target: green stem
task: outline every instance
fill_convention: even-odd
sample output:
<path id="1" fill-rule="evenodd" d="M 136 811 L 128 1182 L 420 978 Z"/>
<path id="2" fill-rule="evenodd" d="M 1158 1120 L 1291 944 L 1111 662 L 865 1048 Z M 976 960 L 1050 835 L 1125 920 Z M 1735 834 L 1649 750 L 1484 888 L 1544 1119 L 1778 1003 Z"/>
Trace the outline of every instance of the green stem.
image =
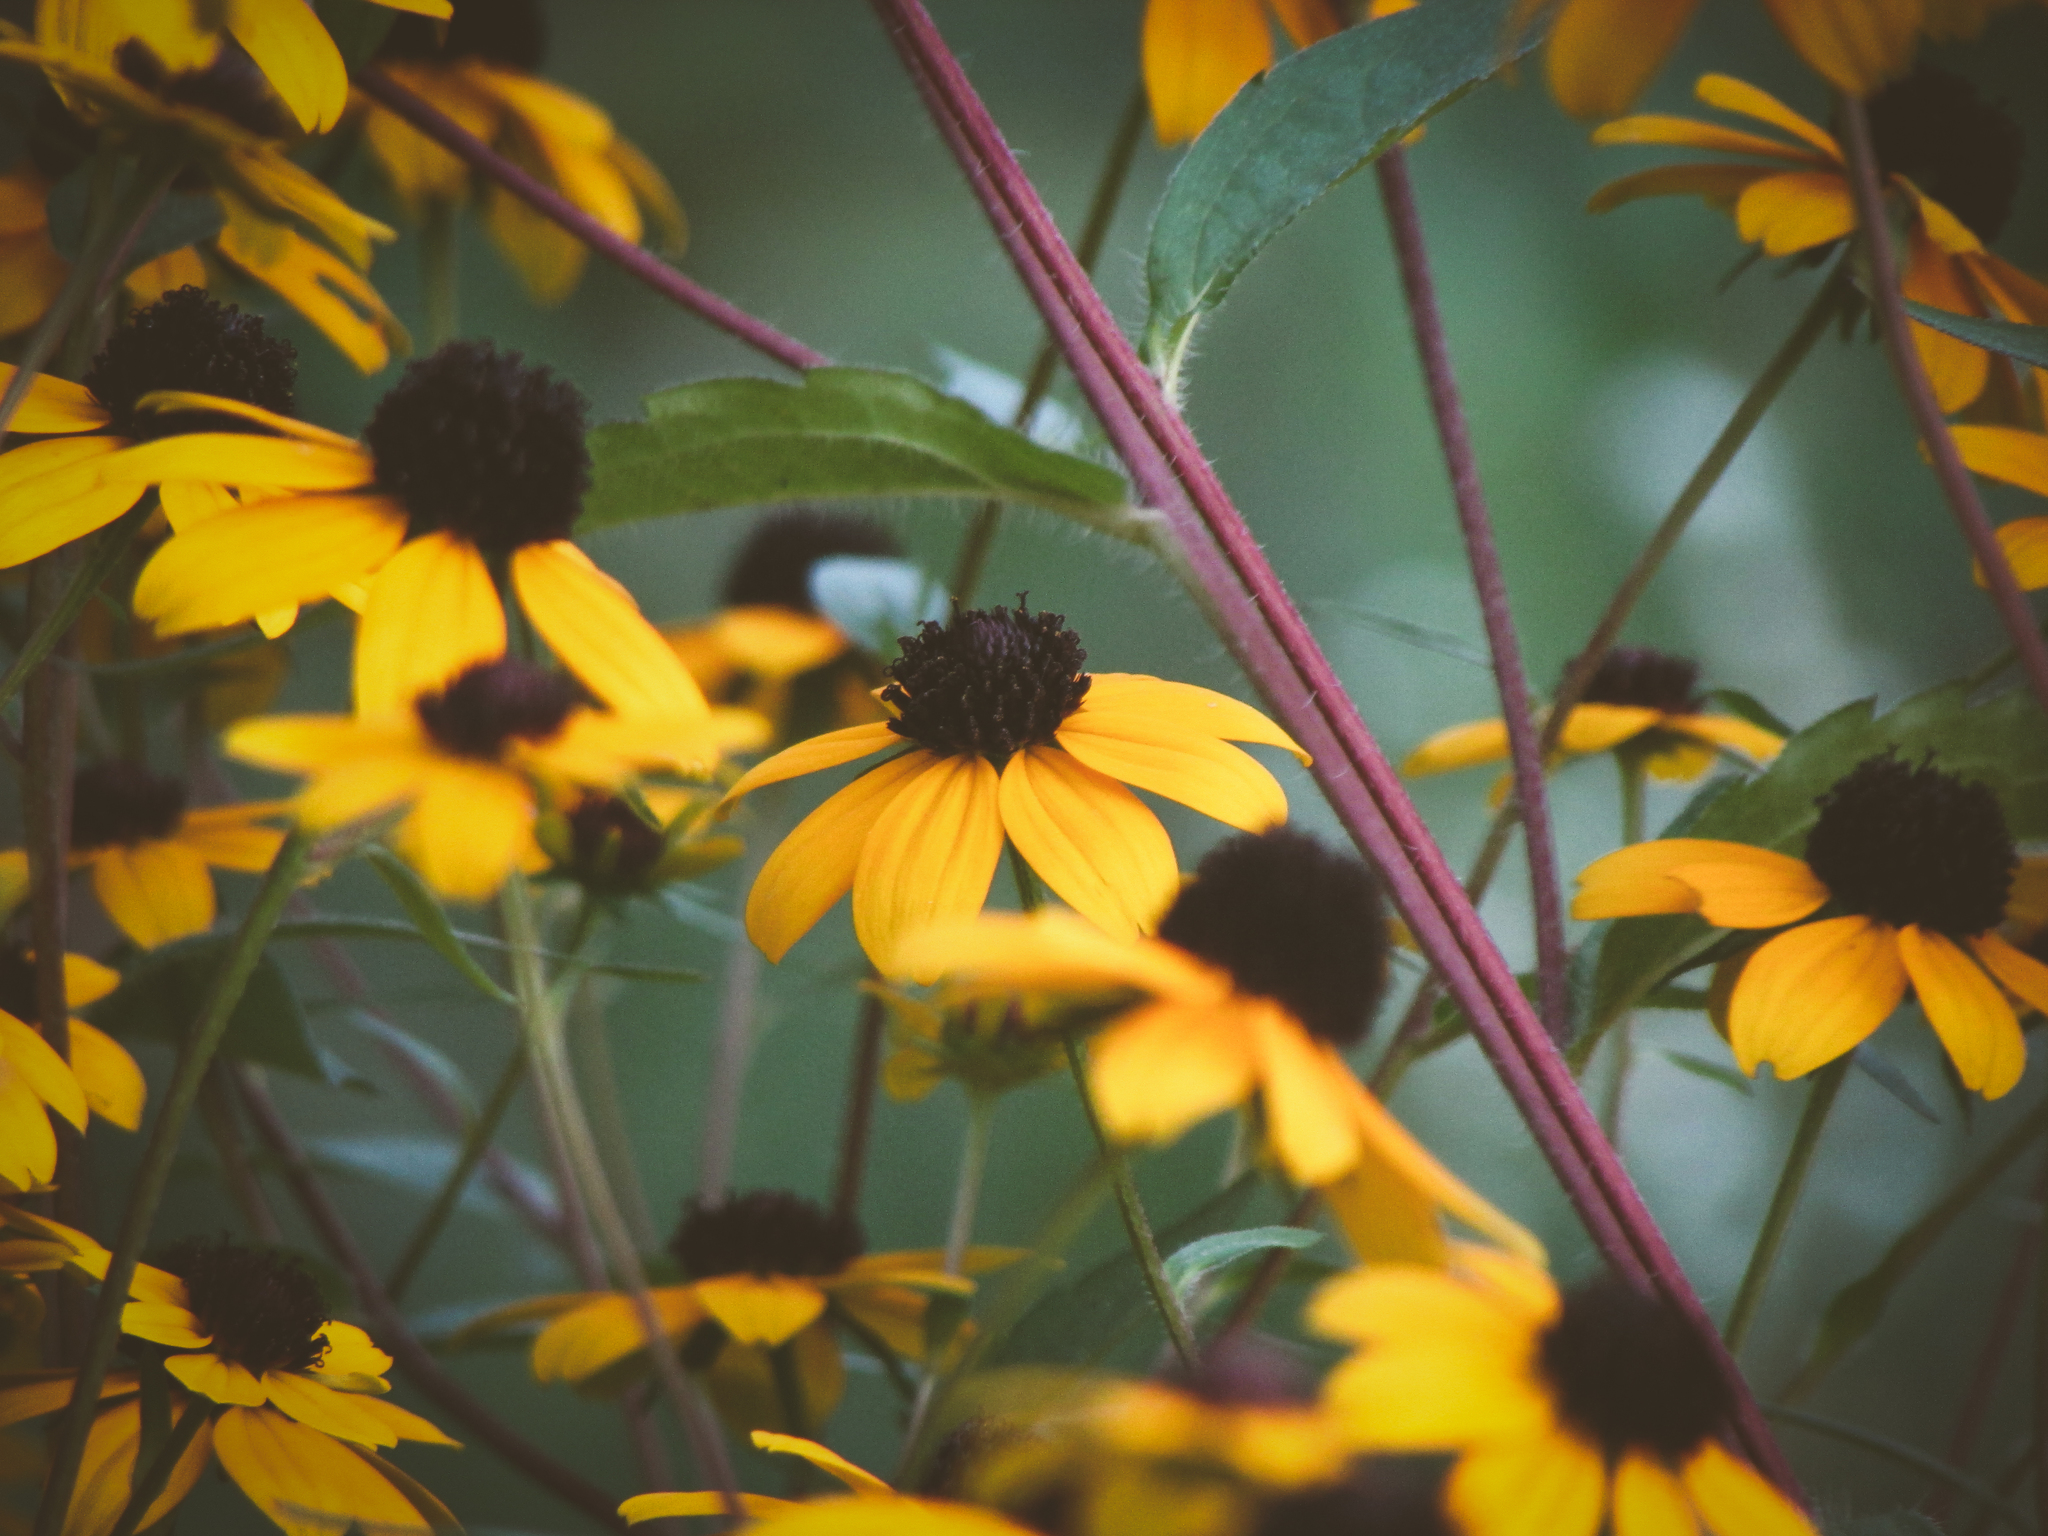
<path id="1" fill-rule="evenodd" d="M 1603 1096 L 1600 1116 L 1602 1128 L 1609 1140 L 1618 1143 L 1623 1103 L 1634 1057 L 1635 1018 L 1632 1011 L 1620 1018 L 1614 1029 L 1615 1039 L 1611 1054 L 1610 1073 Z M 1614 752 L 1620 783 L 1621 846 L 1632 846 L 1642 841 L 1645 833 L 1646 754 L 1625 745 Z"/>
<path id="2" fill-rule="evenodd" d="M 997 1096 L 970 1090 L 968 1097 L 968 1120 L 942 1265 L 946 1274 L 962 1274 L 965 1256 L 971 1243 L 974 1221 L 987 1167 Z"/>
<path id="3" fill-rule="evenodd" d="M 456 207 L 452 199 L 436 198 L 429 202 L 421 228 L 421 254 L 428 351 L 436 350 L 459 335 L 459 248 Z"/>
<path id="4" fill-rule="evenodd" d="M 1134 89 L 1107 150 L 1075 254 L 1083 271 L 1092 273 L 1111 228 L 1147 119 L 1147 96 L 1141 81 Z M 992 499 L 979 510 L 959 554 L 950 593 L 962 607 L 970 606 L 1000 525 L 1003 503 Z M 1015 430 L 1026 431 L 1054 381 L 1060 356 L 1056 341 L 1049 335 L 1041 342 L 1011 424 Z"/>
<path id="5" fill-rule="evenodd" d="M 654 1372 L 693 1449 L 701 1474 L 713 1481 L 734 1521 L 744 1517 L 735 1475 L 720 1428 L 703 1397 L 684 1372 L 655 1304 L 640 1256 L 606 1178 L 591 1128 L 575 1089 L 562 1020 L 543 969 L 536 920 L 524 876 L 515 872 L 507 881 L 500 898 L 522 1028 L 536 1090 L 556 1118 L 571 1176 L 579 1189 L 616 1283 L 627 1293 L 643 1331 Z"/>
<path id="6" fill-rule="evenodd" d="M 1800 1198 L 1828 1115 L 1850 1068 L 1850 1057 L 1846 1054 L 1818 1070 L 1813 1076 L 1805 1107 L 1722 1336 L 1731 1353 L 1739 1351 L 1754 1320 L 1782 1242 Z"/>
<path id="7" fill-rule="evenodd" d="M 34 1536 L 55 1536 L 64 1526 L 104 1379 L 120 1334 L 122 1313 L 141 1252 L 146 1245 L 176 1157 L 180 1138 L 210 1064 L 268 940 L 309 860 L 312 839 L 296 828 L 286 837 L 219 966 L 191 1029 L 184 1035 L 171 1079 L 160 1098 L 154 1125 L 134 1178 L 99 1294 L 72 1398 L 56 1437 L 48 1480 L 37 1514 Z"/>
<path id="8" fill-rule="evenodd" d="M 793 1340 L 772 1347 L 769 1351 L 772 1372 L 784 1419 L 785 1433 L 808 1438 L 812 1434 L 811 1417 Z"/>
<path id="9" fill-rule="evenodd" d="M 576 1079 L 586 1100 L 603 1166 L 618 1197 L 637 1251 L 655 1251 L 661 1247 L 662 1234 L 657 1230 L 637 1167 L 626 1121 L 603 1006 L 597 995 L 598 979 L 587 970 L 577 976 L 568 1011 Z M 594 910 L 594 903 L 584 902 L 580 911 L 586 914 Z M 571 952 L 581 947 L 572 936 Z"/>
<path id="10" fill-rule="evenodd" d="M 1763 1412 L 1769 1419 L 1803 1428 L 1867 1450 L 1920 1473 L 1931 1480 L 1980 1504 L 1989 1518 L 2003 1521 L 2025 1536 L 2031 1530 L 2023 1516 L 1995 1488 L 1952 1467 L 1935 1456 L 1891 1438 L 1837 1420 L 1780 1404 L 1764 1406 Z"/>
<path id="11" fill-rule="evenodd" d="M 1128 1237 L 1148 1289 L 1183 1367 L 1191 1372 L 1199 1365 L 1200 1351 L 1195 1336 L 1165 1276 L 1161 1257 L 1137 1190 L 1127 1157 L 1111 1143 L 1096 1111 L 1088 1085 L 1084 1055 L 1079 1043 L 1070 1038 L 1065 1046 L 1075 1086 L 1091 1130 L 1110 1169 L 1115 1195 Z"/>
<path id="12" fill-rule="evenodd" d="M 514 1049 L 478 1116 L 466 1130 L 459 1155 L 390 1273 L 385 1286 L 386 1295 L 395 1303 L 400 1299 L 452 1215 L 476 1168 L 487 1154 L 497 1131 L 526 1077 L 528 1062 L 524 1049 Z"/>
<path id="13" fill-rule="evenodd" d="M 211 1415 L 196 1398 L 188 1401 L 186 1410 L 152 1459 L 147 1461 L 147 1469 L 132 1486 L 131 1494 L 110 1536 L 132 1536 L 151 1506 L 162 1493 L 178 1463 Z"/>

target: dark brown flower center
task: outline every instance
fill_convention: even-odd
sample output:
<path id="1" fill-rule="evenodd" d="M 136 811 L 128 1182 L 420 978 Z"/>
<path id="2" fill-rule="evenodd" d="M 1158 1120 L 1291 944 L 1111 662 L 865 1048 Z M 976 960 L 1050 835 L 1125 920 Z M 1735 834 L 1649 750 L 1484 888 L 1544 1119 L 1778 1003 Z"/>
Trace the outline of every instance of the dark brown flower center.
<path id="1" fill-rule="evenodd" d="M 111 414 L 110 431 L 129 438 L 146 439 L 193 431 L 261 431 L 245 419 L 218 412 L 138 412 L 140 398 L 158 390 L 200 391 L 286 415 L 293 413 L 297 354 L 291 343 L 268 335 L 261 317 L 215 301 L 200 287 L 185 286 L 134 312 L 113 334 L 84 375 L 83 384 Z"/>
<path id="2" fill-rule="evenodd" d="M 827 1276 L 840 1273 L 865 1251 L 865 1236 L 855 1219 L 835 1214 L 786 1190 L 762 1190 L 710 1202 L 694 1199 L 686 1202 L 680 1225 L 670 1248 L 686 1275 L 694 1281 L 729 1274 Z"/>
<path id="3" fill-rule="evenodd" d="M 884 670 L 891 681 L 880 697 L 901 712 L 890 728 L 925 749 L 944 755 L 980 755 L 1000 767 L 1020 748 L 1051 742 L 1059 725 L 1079 707 L 1092 681 L 1083 668 L 1087 655 L 1061 614 L 1026 611 L 1021 595 L 1018 608 L 956 611 L 946 626 L 925 620 L 916 635 L 902 638 L 900 657 Z"/>
<path id="4" fill-rule="evenodd" d="M 197 108 L 215 113 L 247 131 L 263 138 L 284 138 L 297 132 L 297 122 L 248 52 L 232 36 L 223 36 L 214 61 L 202 69 L 171 73 L 160 58 L 145 42 L 132 38 L 122 43 L 115 53 L 115 66 L 123 77 L 173 105 Z"/>
<path id="5" fill-rule="evenodd" d="M 1386 986 L 1389 951 L 1388 927 L 1378 879 L 1359 858 L 1328 849 L 1312 837 L 1284 827 L 1230 838 L 1209 853 L 1160 923 L 1159 937 L 1229 971 L 1239 991 L 1276 1000 L 1311 1032 L 1345 1049 L 1359 1043 L 1368 1031 Z"/>
<path id="6" fill-rule="evenodd" d="M 730 566 L 720 594 L 724 607 L 774 605 L 810 615 L 818 611 L 809 587 L 812 570 L 821 560 L 845 556 L 900 558 L 902 548 L 888 530 L 870 518 L 799 507 L 775 513 L 757 523 Z"/>
<path id="7" fill-rule="evenodd" d="M 1821 813 L 1806 842 L 1805 860 L 1841 906 L 1896 926 L 1914 924 L 1955 937 L 1985 933 L 2002 922 L 2018 857 L 2001 808 L 1991 789 L 1926 764 L 1911 768 L 1890 752 L 1865 760 L 1816 801 Z"/>
<path id="8" fill-rule="evenodd" d="M 1563 1418 L 1616 1459 L 1629 1450 L 1647 1450 L 1672 1462 L 1686 1457 L 1710 1437 L 1732 1408 L 1732 1397 L 1715 1359 L 1694 1328 L 1666 1303 L 1608 1276 L 1567 1292 L 1558 1319 L 1539 1337 L 1538 1360 Z"/>
<path id="9" fill-rule="evenodd" d="M 601 894 L 631 895 L 642 890 L 665 850 L 664 834 L 624 800 L 614 796 L 593 793 L 567 814 L 571 844 L 571 861 L 568 873 L 586 888 Z"/>
<path id="10" fill-rule="evenodd" d="M 408 366 L 399 383 L 383 397 L 363 435 L 375 458 L 378 486 L 405 504 L 412 536 L 445 529 L 494 556 L 520 547 L 569 537 L 590 479 L 590 459 L 585 444 L 585 400 L 578 390 L 545 367 L 529 367 L 518 352 L 502 352 L 486 341 L 457 341 Z"/>
<path id="11" fill-rule="evenodd" d="M 2006 225 L 2017 193 L 2025 145 L 2022 131 L 2002 110 L 1980 99 L 1971 83 L 1939 69 L 1924 66 L 1872 96 L 1867 105 L 1875 154 L 1884 173 L 1906 176 L 1924 193 L 1946 207 L 1986 244 L 1996 239 Z"/>
<path id="12" fill-rule="evenodd" d="M 509 657 L 471 667 L 440 691 L 421 695 L 414 704 L 419 718 L 433 742 L 454 755 L 497 763 L 513 739 L 541 742 L 556 736 L 585 696 L 573 677 Z"/>
<path id="13" fill-rule="evenodd" d="M 133 763 L 116 759 L 84 769 L 74 778 L 71 829 L 72 848 L 82 851 L 167 838 L 181 825 L 186 804 L 186 791 L 178 781 L 160 777 Z"/>
<path id="14" fill-rule="evenodd" d="M 1341 1481 L 1272 1497 L 1264 1502 L 1249 1536 L 1458 1536 L 1441 1502 L 1444 1469 L 1441 1461 L 1425 1458 L 1369 1457 L 1355 1462 Z"/>
<path id="15" fill-rule="evenodd" d="M 317 1282 L 295 1254 L 242 1246 L 223 1239 L 187 1238 L 172 1245 L 154 1263 L 185 1280 L 191 1310 L 212 1341 L 211 1352 L 260 1376 L 266 1371 L 305 1371 L 319 1366 L 328 1347 L 322 1332 L 330 1318 Z"/>
<path id="16" fill-rule="evenodd" d="M 538 73 L 546 57 L 546 19 L 537 0 L 460 0 L 442 38 L 440 25 L 425 17 L 403 15 L 393 22 L 379 57 L 452 61 L 464 58 L 476 58 L 529 73 Z"/>
<path id="17" fill-rule="evenodd" d="M 1583 690 L 1583 702 L 1654 709 L 1667 714 L 1690 714 L 1701 708 L 1697 695 L 1699 668 L 1696 662 L 1645 647 L 1611 649 Z"/>

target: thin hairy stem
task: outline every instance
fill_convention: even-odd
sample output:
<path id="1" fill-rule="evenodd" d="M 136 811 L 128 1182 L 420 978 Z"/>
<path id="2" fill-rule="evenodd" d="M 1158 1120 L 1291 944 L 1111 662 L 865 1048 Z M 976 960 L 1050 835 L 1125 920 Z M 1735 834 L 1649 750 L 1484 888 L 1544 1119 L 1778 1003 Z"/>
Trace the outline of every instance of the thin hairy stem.
<path id="1" fill-rule="evenodd" d="M 524 1050 L 514 1049 L 489 1096 L 473 1122 L 467 1127 L 458 1155 L 385 1282 L 384 1289 L 394 1304 L 401 1299 L 456 1209 L 478 1165 L 484 1160 L 498 1129 L 525 1080 L 528 1062 Z"/>
<path id="2" fill-rule="evenodd" d="M 1722 1335 L 1730 1351 L 1739 1351 L 1757 1314 L 1780 1248 L 1803 1191 L 1825 1124 L 1851 1064 L 1846 1054 L 1814 1073 L 1803 1112 Z"/>

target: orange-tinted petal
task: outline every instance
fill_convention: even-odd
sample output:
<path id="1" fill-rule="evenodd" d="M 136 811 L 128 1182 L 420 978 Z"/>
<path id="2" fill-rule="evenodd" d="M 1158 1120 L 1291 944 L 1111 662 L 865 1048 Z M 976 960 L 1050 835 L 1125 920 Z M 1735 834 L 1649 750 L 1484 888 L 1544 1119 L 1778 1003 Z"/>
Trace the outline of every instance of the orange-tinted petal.
<path id="1" fill-rule="evenodd" d="M 974 915 L 986 899 L 1004 844 L 997 771 L 978 755 L 936 759 L 892 797 L 875 818 L 861 847 L 853 884 L 854 929 L 869 957 L 885 974 L 895 974 L 895 950 L 902 937 L 920 927 Z M 936 976 L 913 976 L 927 983 Z"/>
<path id="2" fill-rule="evenodd" d="M 1197 136 L 1246 81 L 1272 63 L 1272 41 L 1260 0 L 1149 0 L 1143 24 L 1142 43 L 1143 72 L 1159 141 L 1169 146 Z"/>
<path id="3" fill-rule="evenodd" d="M 1799 1509 L 1757 1472 L 1709 1439 L 1681 1466 L 1681 1478 L 1703 1523 L 1714 1536 L 1814 1536 L 1814 1527 Z"/>
<path id="4" fill-rule="evenodd" d="M 1567 0 L 1558 10 L 1548 44 L 1547 65 L 1551 89 L 1561 107 L 1578 117 L 1612 117 L 1629 109 L 1678 42 L 1697 4 L 1697 0 Z"/>
<path id="5" fill-rule="evenodd" d="M 1704 103 L 1722 110 L 1748 116 L 1767 123 L 1807 143 L 1833 164 L 1842 165 L 1846 161 L 1834 137 L 1759 88 L 1727 75 L 1708 73 L 1696 82 L 1695 95 Z"/>
<path id="6" fill-rule="evenodd" d="M 498 659 L 506 651 L 506 620 L 488 566 L 476 546 L 447 532 L 434 532 L 408 543 L 385 563 L 372 582 L 359 625 L 353 662 L 356 712 L 365 718 L 410 711 L 419 694 L 438 690 L 473 665 Z"/>
<path id="7" fill-rule="evenodd" d="M 1001 775 L 998 800 L 1004 829 L 1023 858 L 1056 895 L 1115 937 L 1128 938 L 1150 931 L 1179 888 L 1179 870 L 1172 844 L 1158 818 L 1124 785 L 1056 749 L 1031 746 L 1015 754 Z"/>
<path id="8" fill-rule="evenodd" d="M 832 731 L 797 743 L 756 765 L 739 779 L 721 802 L 721 810 L 729 809 L 739 798 L 761 787 L 848 763 L 894 746 L 911 747 L 909 740 L 893 731 L 887 722 L 875 722 Z"/>
<path id="9" fill-rule="evenodd" d="M 1766 255 L 1776 257 L 1789 255 L 1837 240 L 1854 231 L 1856 218 L 1847 184 L 1840 173 L 1829 171 L 1802 171 L 1769 176 L 1751 184 L 1736 201 L 1737 228 L 1743 239 L 1761 244 Z"/>
<path id="10" fill-rule="evenodd" d="M 1116 1141 L 1163 1143 L 1199 1121 L 1248 1100 L 1256 1085 L 1256 1054 L 1244 1020 L 1232 1006 L 1165 1003 L 1148 1004 L 1125 1014 L 1094 1041 L 1089 1054 L 1089 1086 L 1106 1130 Z"/>
<path id="11" fill-rule="evenodd" d="M 1922 14 L 1922 0 L 1764 0 L 1767 8 L 1794 49 L 1835 87 L 1856 96 L 1866 96 L 1907 69 L 1912 61 Z"/>
<path id="12" fill-rule="evenodd" d="M 1079 711 L 1064 722 L 1056 733 L 1057 741 L 1084 764 L 1108 776 L 1177 801 L 1243 831 L 1261 831 L 1286 820 L 1287 804 L 1284 790 L 1268 770 L 1242 750 L 1226 742 L 1134 716 L 1109 719 Z"/>
<path id="13" fill-rule="evenodd" d="M 1968 941 L 1977 958 L 1993 976 L 2009 990 L 2036 1010 L 2048 1015 L 2048 966 L 2012 945 L 1994 932 L 1973 936 Z"/>
<path id="14" fill-rule="evenodd" d="M 1706 839 L 1677 838 L 1638 843 L 1597 860 L 1579 875 L 1572 914 L 1581 920 L 1706 910 L 1710 891 L 1716 914 L 1708 920 L 1731 926 L 1776 926 L 1810 914 L 1826 901 L 1829 893 L 1802 861 L 1753 845 Z"/>
<path id="15" fill-rule="evenodd" d="M 1562 1429 L 1538 1437 L 1487 1444 L 1467 1451 L 1453 1469 L 1443 1494 L 1444 1505 L 1459 1529 L 1493 1536 L 1595 1536 L 1601 1525 L 1607 1482 L 1606 1468 L 1600 1452 Z"/>
<path id="16" fill-rule="evenodd" d="M 149 949 L 211 928 L 217 910 L 212 876 L 200 854 L 175 842 L 157 841 L 100 849 L 91 859 L 93 889 L 107 915 L 139 946 Z"/>
<path id="17" fill-rule="evenodd" d="M 524 546 L 512 556 L 513 581 L 521 604 L 558 659 L 611 708 L 623 714 L 683 719 L 701 717 L 709 710 L 702 693 L 669 643 L 644 617 L 624 587 L 596 567 L 583 552 L 564 540 Z"/>
<path id="18" fill-rule="evenodd" d="M 745 914 L 747 933 L 771 961 L 777 962 L 853 886 L 863 848 L 877 819 L 907 784 L 939 763 L 929 752 L 913 751 L 880 764 L 833 795 L 795 827 L 765 862 L 748 896 Z"/>
<path id="19" fill-rule="evenodd" d="M 1990 377 L 1990 356 L 1984 350 L 1917 321 L 1910 321 L 1911 334 L 1939 406 L 1945 414 L 1960 411 L 1977 399 Z M 1918 220 L 1908 227 L 1906 270 L 1900 288 L 1907 299 L 1956 314 L 1971 315 L 1978 311 L 1973 294 L 1968 290 L 1954 258 L 1940 248 Z"/>
<path id="20" fill-rule="evenodd" d="M 1736 985 L 1729 1007 L 1729 1036 L 1741 1070 L 1753 1074 L 1760 1062 L 1771 1061 L 1780 1079 L 1797 1078 L 1853 1049 L 1878 1028 L 1902 999 L 1908 979 L 1893 929 L 1866 917 L 1850 916 L 1806 924 L 1773 938 L 1750 956 Z"/>
<path id="21" fill-rule="evenodd" d="M 1898 929 L 1898 951 L 1922 1008 L 1951 1059 L 1965 1087 L 1982 1092 L 1987 1099 L 1998 1099 L 2016 1085 L 2025 1068 L 2026 1049 L 2014 1010 L 2004 994 L 1970 954 L 1948 936 L 1909 924 Z"/>

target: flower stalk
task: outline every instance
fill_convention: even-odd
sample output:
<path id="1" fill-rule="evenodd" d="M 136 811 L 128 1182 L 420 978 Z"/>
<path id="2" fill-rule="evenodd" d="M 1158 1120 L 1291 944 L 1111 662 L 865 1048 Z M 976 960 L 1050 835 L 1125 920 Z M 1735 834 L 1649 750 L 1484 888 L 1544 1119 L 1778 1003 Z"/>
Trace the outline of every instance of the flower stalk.
<path id="1" fill-rule="evenodd" d="M 880 996 L 868 991 L 863 995 L 849 1075 L 832 1205 L 835 1215 L 857 1218 L 874 1115 L 885 1033 L 885 1008 Z"/>
<path id="2" fill-rule="evenodd" d="M 1825 1124 L 1852 1062 L 1846 1054 L 1814 1072 L 1802 1115 L 1723 1332 L 1728 1349 L 1739 1352 L 1754 1321 L 1786 1233 L 1801 1197 Z"/>
<path id="3" fill-rule="evenodd" d="M 467 1128 L 457 1158 L 384 1283 L 384 1290 L 394 1303 L 401 1299 L 457 1206 L 472 1177 L 494 1141 L 495 1134 L 526 1078 L 527 1058 L 524 1051 L 515 1048 L 480 1112 Z"/>

